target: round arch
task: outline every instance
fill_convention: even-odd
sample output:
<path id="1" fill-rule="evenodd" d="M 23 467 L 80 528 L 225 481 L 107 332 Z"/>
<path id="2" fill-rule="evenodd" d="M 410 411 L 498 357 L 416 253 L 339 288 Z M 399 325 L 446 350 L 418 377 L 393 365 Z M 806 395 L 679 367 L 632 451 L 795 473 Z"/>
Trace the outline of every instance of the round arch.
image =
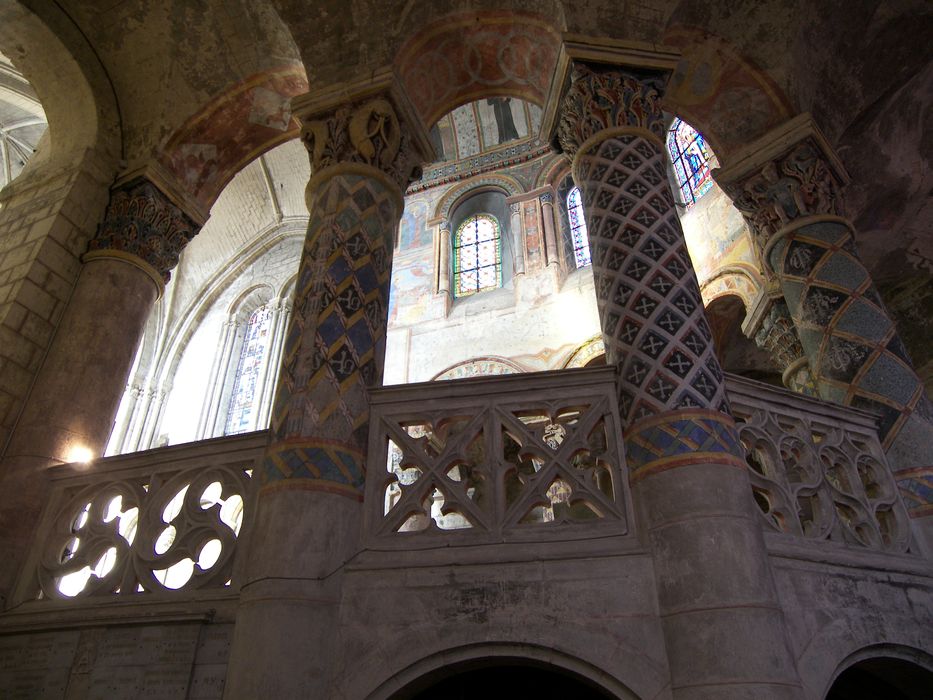
<path id="1" fill-rule="evenodd" d="M 434 211 L 434 219 L 445 219 L 450 220 L 451 215 L 458 206 L 466 199 L 482 192 L 492 190 L 502 192 L 507 197 L 523 194 L 525 190 L 517 180 L 509 176 L 497 174 L 489 174 L 468 179 L 447 191 L 439 200 Z"/>
<path id="2" fill-rule="evenodd" d="M 916 648 L 895 644 L 877 644 L 859 649 L 845 657 L 837 666 L 822 691 L 821 696 L 827 700 L 858 700 L 871 697 L 871 688 L 863 688 L 868 694 L 860 696 L 851 694 L 851 687 L 864 686 L 873 682 L 887 685 L 901 696 L 887 695 L 892 700 L 920 700 L 929 697 L 929 691 L 933 686 L 933 655 Z M 898 676 L 892 680 L 891 675 Z"/>
<path id="3" fill-rule="evenodd" d="M 488 667 L 498 665 L 519 665 L 551 669 L 577 679 L 599 693 L 596 697 L 617 698 L 621 700 L 637 700 L 638 696 L 623 683 L 605 671 L 581 659 L 551 648 L 527 644 L 503 643 L 487 643 L 459 647 L 439 652 L 419 660 L 382 682 L 378 688 L 366 696 L 366 700 L 404 700 L 411 697 L 433 681 L 465 669 Z"/>
<path id="4" fill-rule="evenodd" d="M 428 25 L 405 43 L 398 52 L 395 67 L 404 88 L 425 125 L 429 127 L 445 114 L 459 106 L 482 97 L 505 96 L 520 98 L 540 106 L 544 105 L 560 49 L 560 29 L 552 23 L 556 13 L 543 15 L 494 10 L 450 14 Z M 561 4 L 556 2 L 555 11 L 559 10 Z"/>
<path id="5" fill-rule="evenodd" d="M 23 3 L 12 1 L 0 4 L 0 48 L 14 63 L 36 92 L 49 124 L 49 135 L 47 153 L 41 149 L 28 163 L 20 179 L 23 184 L 42 168 L 52 171 L 82 164 L 90 150 L 97 158 L 95 170 L 103 168 L 102 179 L 108 182 L 116 170 L 123 146 L 122 122 L 113 86 L 103 66 L 79 29 L 55 3 L 30 3 L 29 9 Z"/>

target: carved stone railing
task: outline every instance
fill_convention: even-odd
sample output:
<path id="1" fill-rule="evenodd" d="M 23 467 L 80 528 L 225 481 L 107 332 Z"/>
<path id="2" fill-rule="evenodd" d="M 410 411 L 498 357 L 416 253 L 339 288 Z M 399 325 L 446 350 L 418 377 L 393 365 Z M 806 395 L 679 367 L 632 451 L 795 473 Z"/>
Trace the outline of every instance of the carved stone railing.
<path id="1" fill-rule="evenodd" d="M 238 551 L 248 534 L 254 497 L 252 479 L 267 440 L 266 431 L 96 460 L 90 464 L 70 464 L 50 469 L 51 495 L 39 525 L 34 552 L 16 592 L 19 601 L 74 598 L 99 600 L 104 595 L 129 600 L 144 593 L 162 597 L 210 589 L 233 594 L 238 590 Z"/>
<path id="2" fill-rule="evenodd" d="M 628 492 L 615 396 L 614 368 L 595 368 L 388 387 L 373 392 L 364 528 L 368 544 L 376 548 L 433 546 L 442 536 L 445 545 L 576 538 L 627 532 Z"/>
<path id="3" fill-rule="evenodd" d="M 730 375 L 727 386 L 733 413 L 737 421 L 742 442 L 746 448 L 753 494 L 767 528 L 792 535 L 899 553 L 907 552 L 910 542 L 910 523 L 878 438 L 876 417 L 866 412 L 845 408 Z"/>

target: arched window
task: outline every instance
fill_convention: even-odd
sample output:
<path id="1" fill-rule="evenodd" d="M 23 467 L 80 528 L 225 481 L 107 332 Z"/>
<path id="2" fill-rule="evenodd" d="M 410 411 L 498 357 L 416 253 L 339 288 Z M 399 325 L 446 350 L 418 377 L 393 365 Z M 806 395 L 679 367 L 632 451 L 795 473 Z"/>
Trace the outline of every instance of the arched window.
<path id="1" fill-rule="evenodd" d="M 500 287 L 502 283 L 502 265 L 501 232 L 498 220 L 493 215 L 481 213 L 469 216 L 458 227 L 454 237 L 454 280 L 455 296 L 461 297 L 470 295 L 483 290 Z"/>
<path id="2" fill-rule="evenodd" d="M 692 205 L 712 187 L 713 181 L 711 176 L 710 161 L 713 155 L 702 135 L 679 118 L 675 118 L 668 133 L 667 143 L 676 181 L 680 191 L 683 203 L 688 207 Z"/>
<path id="3" fill-rule="evenodd" d="M 224 435 L 232 435 L 256 429 L 256 417 L 259 410 L 260 396 L 259 388 L 265 358 L 269 349 L 272 327 L 272 310 L 269 305 L 263 305 L 255 310 L 250 316 L 247 323 L 237 367 L 233 389 L 228 407 L 224 431 Z"/>
<path id="4" fill-rule="evenodd" d="M 591 265 L 591 260 L 587 229 L 584 217 L 581 193 L 578 187 L 573 187 L 567 196 L 566 204 L 573 247 L 573 251 L 576 268 L 585 267 Z"/>

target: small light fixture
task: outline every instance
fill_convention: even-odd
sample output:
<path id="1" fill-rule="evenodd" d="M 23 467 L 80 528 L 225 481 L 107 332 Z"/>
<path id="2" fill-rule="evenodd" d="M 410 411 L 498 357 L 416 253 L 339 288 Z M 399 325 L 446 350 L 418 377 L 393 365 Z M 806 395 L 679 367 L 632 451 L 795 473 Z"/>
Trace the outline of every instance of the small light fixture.
<path id="1" fill-rule="evenodd" d="M 81 445 L 74 445 L 69 450 L 66 458 L 69 463 L 89 463 L 94 457 L 92 450 L 85 446 Z"/>

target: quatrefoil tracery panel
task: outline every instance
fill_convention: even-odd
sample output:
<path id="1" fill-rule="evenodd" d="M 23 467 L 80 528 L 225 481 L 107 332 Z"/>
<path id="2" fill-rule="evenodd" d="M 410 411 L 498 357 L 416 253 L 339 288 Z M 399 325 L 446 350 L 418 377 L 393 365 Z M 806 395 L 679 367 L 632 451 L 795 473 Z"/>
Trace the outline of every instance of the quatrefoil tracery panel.
<path id="1" fill-rule="evenodd" d="M 876 437 L 847 429 L 841 425 L 829 425 L 814 415 L 784 413 L 761 406 L 748 406 L 739 401 L 732 401 L 740 437 L 746 449 L 753 494 L 769 528 L 789 534 L 896 552 L 907 551 L 910 538 L 909 521 Z"/>
<path id="2" fill-rule="evenodd" d="M 380 537 L 457 530 L 497 538 L 528 530 L 611 522 L 624 528 L 625 520 L 621 454 L 608 395 L 577 401 L 543 401 L 488 403 L 465 410 L 436 410 L 419 414 L 383 415 L 377 418 L 381 444 L 387 445 L 386 477 L 380 481 L 370 469 L 370 500 L 378 510 L 371 512 L 373 534 Z"/>
<path id="3" fill-rule="evenodd" d="M 132 478 L 89 485 L 72 490 L 56 515 L 40 555 L 36 574 L 42 598 L 67 598 L 229 586 L 231 581 L 238 537 L 243 521 L 244 501 L 249 489 L 251 469 L 220 466 L 156 474 L 149 478 Z"/>

